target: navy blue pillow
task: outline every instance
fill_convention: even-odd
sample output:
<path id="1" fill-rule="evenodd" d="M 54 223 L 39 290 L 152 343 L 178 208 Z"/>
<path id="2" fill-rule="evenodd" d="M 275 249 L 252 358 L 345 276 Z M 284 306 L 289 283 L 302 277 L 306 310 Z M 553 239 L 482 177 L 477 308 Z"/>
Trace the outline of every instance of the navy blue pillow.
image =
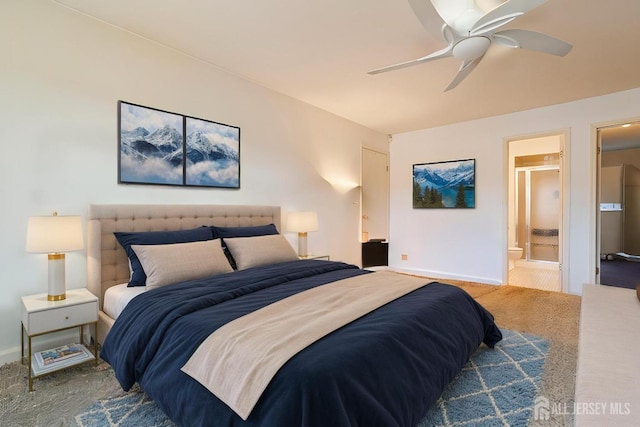
<path id="1" fill-rule="evenodd" d="M 249 237 L 268 235 L 278 234 L 278 230 L 274 224 L 269 224 L 267 225 L 240 227 L 221 227 L 213 226 L 213 234 L 220 238 Z"/>
<path id="2" fill-rule="evenodd" d="M 130 245 L 150 245 L 182 243 L 211 240 L 214 238 L 214 232 L 211 227 L 203 226 L 195 229 L 168 231 L 132 232 L 114 232 L 115 237 L 125 250 L 130 262 L 132 273 L 128 287 L 145 286 L 146 280 L 146 275 L 137 256 Z"/>
<path id="3" fill-rule="evenodd" d="M 275 224 L 268 224 L 268 225 L 237 227 L 222 227 L 212 226 L 214 236 L 218 238 L 222 238 L 222 244 L 224 252 L 230 264 L 234 270 L 237 270 L 237 265 L 226 245 L 224 242 L 224 238 L 246 237 L 250 237 L 268 235 L 279 234 Z"/>

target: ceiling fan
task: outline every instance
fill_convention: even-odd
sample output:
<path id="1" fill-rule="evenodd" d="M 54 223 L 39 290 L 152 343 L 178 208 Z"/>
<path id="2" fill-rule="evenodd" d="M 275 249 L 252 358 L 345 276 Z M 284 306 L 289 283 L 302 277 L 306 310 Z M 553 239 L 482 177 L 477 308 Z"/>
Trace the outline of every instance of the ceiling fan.
<path id="1" fill-rule="evenodd" d="M 513 48 L 520 48 L 538 51 L 558 56 L 565 56 L 574 46 L 564 41 L 538 32 L 518 29 L 497 30 L 522 15 L 546 2 L 548 0 L 498 0 L 498 5 L 494 7 L 496 0 L 465 0 L 456 0 L 408 0 L 414 12 L 424 27 L 438 37 L 442 37 L 448 45 L 444 48 L 420 58 L 376 69 L 367 73 L 373 75 L 407 67 L 438 59 L 452 56 L 462 61 L 457 74 L 445 90 L 451 90 L 460 84 L 482 60 L 492 43 Z M 478 6 L 478 2 L 489 6 L 490 10 L 486 11 Z"/>

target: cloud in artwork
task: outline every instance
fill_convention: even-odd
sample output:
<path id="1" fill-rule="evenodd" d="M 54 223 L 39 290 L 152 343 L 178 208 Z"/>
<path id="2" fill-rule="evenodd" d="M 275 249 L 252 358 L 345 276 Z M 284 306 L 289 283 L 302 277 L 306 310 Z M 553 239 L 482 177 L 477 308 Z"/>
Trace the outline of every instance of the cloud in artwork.
<path id="1" fill-rule="evenodd" d="M 237 187 L 239 182 L 239 164 L 236 162 L 226 162 L 224 163 L 208 161 L 203 161 L 190 165 L 187 169 L 187 184 L 194 185 L 205 185 L 231 187 Z"/>
<path id="2" fill-rule="evenodd" d="M 182 166 L 174 167 L 166 161 L 160 158 L 149 158 L 144 161 L 140 161 L 128 156 L 123 156 L 121 160 L 121 180 L 127 182 L 140 182 L 162 184 L 182 184 Z"/>

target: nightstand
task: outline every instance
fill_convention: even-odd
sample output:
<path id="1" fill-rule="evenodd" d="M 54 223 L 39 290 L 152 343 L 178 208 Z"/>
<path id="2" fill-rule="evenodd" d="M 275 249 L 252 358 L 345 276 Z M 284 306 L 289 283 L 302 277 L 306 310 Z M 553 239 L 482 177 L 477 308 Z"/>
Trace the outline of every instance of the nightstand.
<path id="1" fill-rule="evenodd" d="M 39 336 L 74 328 L 79 328 L 79 344 L 83 343 L 84 325 L 94 325 L 96 337 L 97 335 L 98 309 L 98 298 L 86 289 L 66 290 L 66 299 L 58 301 L 48 301 L 46 293 L 22 297 L 21 355 L 22 363 L 27 363 L 29 371 L 29 391 L 33 391 L 33 379 L 69 367 L 92 361 L 98 364 L 97 343 L 93 345 L 93 357 L 88 359 L 84 358 L 77 362 L 66 363 L 58 369 L 50 369 L 43 373 L 36 375 L 32 366 L 33 359 L 32 344 L 32 339 Z M 25 356 L 25 333 L 28 341 L 27 352 Z"/>
<path id="2" fill-rule="evenodd" d="M 305 260 L 310 259 L 321 260 L 325 260 L 329 261 L 330 260 L 330 256 L 328 255 L 317 255 L 309 254 L 305 256 L 299 256 L 300 259 L 304 259 Z"/>
<path id="3" fill-rule="evenodd" d="M 388 266 L 388 242 L 369 241 L 362 243 L 362 262 L 363 268 L 375 266 Z"/>

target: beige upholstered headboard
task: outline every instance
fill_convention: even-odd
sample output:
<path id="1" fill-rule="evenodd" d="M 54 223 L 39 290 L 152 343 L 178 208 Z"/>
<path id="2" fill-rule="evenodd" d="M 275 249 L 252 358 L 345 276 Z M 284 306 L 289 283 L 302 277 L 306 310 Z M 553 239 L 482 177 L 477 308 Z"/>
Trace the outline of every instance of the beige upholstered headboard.
<path id="1" fill-rule="evenodd" d="M 274 206 L 231 205 L 158 205 L 110 204 L 108 205 L 90 205 L 87 224 L 87 257 L 88 289 L 98 297 L 100 309 L 102 308 L 104 292 L 111 286 L 129 281 L 129 265 L 127 256 L 113 234 L 116 231 L 130 232 L 135 231 L 163 231 L 196 228 L 203 225 L 230 226 L 248 226 L 274 224 L 281 231 L 281 208 Z"/>

